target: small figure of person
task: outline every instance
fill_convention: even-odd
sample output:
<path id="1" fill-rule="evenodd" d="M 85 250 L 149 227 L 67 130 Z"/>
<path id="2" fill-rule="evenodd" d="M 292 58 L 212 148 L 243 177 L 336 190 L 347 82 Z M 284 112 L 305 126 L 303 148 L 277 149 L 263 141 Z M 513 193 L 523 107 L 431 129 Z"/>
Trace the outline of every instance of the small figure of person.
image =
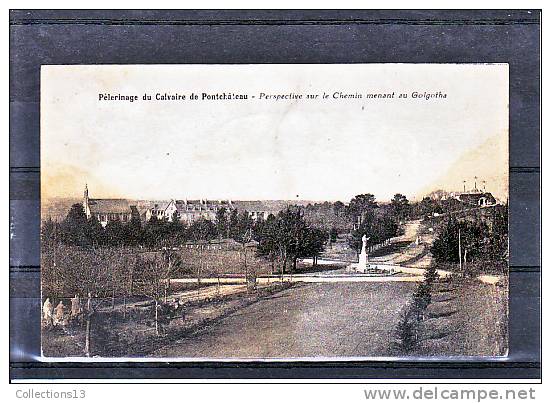
<path id="1" fill-rule="evenodd" d="M 53 306 L 49 298 L 46 298 L 46 299 L 43 306 L 43 318 L 47 326 L 48 326 L 53 324 Z"/>
<path id="2" fill-rule="evenodd" d="M 172 306 L 174 315 L 178 315 L 181 310 L 182 310 L 183 306 L 183 305 L 180 299 L 178 298 L 174 298 L 173 301 Z"/>
<path id="3" fill-rule="evenodd" d="M 64 311 L 65 307 L 62 301 L 60 301 L 58 305 L 56 307 L 54 311 L 53 324 L 54 326 L 59 325 L 63 325 L 64 317 Z"/>
<path id="4" fill-rule="evenodd" d="M 71 315 L 73 318 L 79 315 L 81 312 L 80 297 L 79 299 L 78 295 L 75 295 L 75 297 L 71 299 Z"/>
<path id="5" fill-rule="evenodd" d="M 180 316 L 183 324 L 185 323 L 186 315 L 186 304 L 181 302 L 181 300 L 178 300 L 178 309 L 176 313 L 176 315 Z"/>

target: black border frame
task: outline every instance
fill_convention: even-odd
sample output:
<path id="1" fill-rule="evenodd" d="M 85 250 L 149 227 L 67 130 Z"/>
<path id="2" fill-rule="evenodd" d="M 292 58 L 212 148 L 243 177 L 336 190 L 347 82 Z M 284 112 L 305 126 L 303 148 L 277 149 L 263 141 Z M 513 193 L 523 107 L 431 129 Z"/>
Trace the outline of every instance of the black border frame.
<path id="1" fill-rule="evenodd" d="M 159 10 L 10 10 L 10 233 L 14 235 L 10 243 L 10 379 L 141 378 L 228 379 L 357 379 L 368 378 L 435 379 L 488 378 L 536 379 L 541 377 L 541 181 L 540 177 L 541 149 L 540 105 L 541 81 L 540 43 L 541 39 L 541 10 Z M 510 65 L 510 201 L 511 255 L 510 334 L 511 354 L 507 360 L 472 361 L 316 362 L 84 363 L 45 363 L 36 361 L 36 324 L 40 309 L 39 225 L 40 221 L 39 98 L 40 64 L 60 64 L 285 63 L 358 63 L 362 62 L 447 63 L 501 62 Z"/>

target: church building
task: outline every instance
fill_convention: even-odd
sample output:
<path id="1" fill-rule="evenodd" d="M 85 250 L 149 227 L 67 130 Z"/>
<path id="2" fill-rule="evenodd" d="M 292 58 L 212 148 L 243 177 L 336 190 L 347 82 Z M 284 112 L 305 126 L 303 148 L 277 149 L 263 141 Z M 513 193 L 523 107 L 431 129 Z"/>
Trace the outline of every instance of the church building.
<path id="1" fill-rule="evenodd" d="M 85 214 L 88 219 L 92 216 L 95 216 L 102 226 L 104 227 L 111 221 L 117 220 L 123 223 L 129 222 L 134 217 L 139 217 L 139 213 L 137 207 L 125 199 L 89 199 L 87 184 L 84 191 L 83 205 Z"/>

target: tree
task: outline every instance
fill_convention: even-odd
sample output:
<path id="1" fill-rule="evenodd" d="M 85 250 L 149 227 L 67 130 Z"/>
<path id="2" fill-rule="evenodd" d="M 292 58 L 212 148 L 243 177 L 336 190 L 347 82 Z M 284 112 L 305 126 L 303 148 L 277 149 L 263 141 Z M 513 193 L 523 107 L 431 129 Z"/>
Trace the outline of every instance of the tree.
<path id="1" fill-rule="evenodd" d="M 332 242 L 336 242 L 337 240 L 338 234 L 338 230 L 334 227 L 332 227 L 330 231 L 330 241 Z"/>
<path id="2" fill-rule="evenodd" d="M 167 223 L 166 238 L 167 242 L 165 242 L 165 246 L 174 246 L 180 244 L 186 240 L 186 227 L 180 219 L 180 215 L 177 209 L 172 214 L 171 220 Z"/>
<path id="3" fill-rule="evenodd" d="M 257 249 L 258 256 L 262 256 L 268 258 L 271 263 L 271 272 L 275 273 L 275 261 L 278 255 L 277 250 L 277 240 L 278 226 L 276 217 L 272 214 L 270 214 L 262 225 L 262 227 L 257 229 L 255 236 L 259 243 Z"/>
<path id="4" fill-rule="evenodd" d="M 305 231 L 307 227 L 303 217 L 303 213 L 300 207 L 295 206 L 293 207 L 289 207 L 278 214 L 277 246 L 280 252 L 280 257 L 283 261 L 282 270 L 283 274 L 285 271 L 287 262 L 290 261 L 295 272 L 297 261 L 303 251 L 303 246 L 305 242 Z"/>
<path id="5" fill-rule="evenodd" d="M 502 268 L 506 269 L 508 262 L 508 254 L 509 256 L 508 247 L 509 243 L 508 236 L 508 203 L 504 206 L 499 206 L 493 209 L 489 229 L 489 244 L 486 251 L 487 256 L 492 260 L 502 263 L 504 267 Z"/>
<path id="6" fill-rule="evenodd" d="M 471 223 L 466 221 L 460 224 L 461 230 L 461 243 L 464 263 L 471 262 L 482 260 L 484 260 L 486 248 L 488 244 L 488 239 L 489 233 L 487 225 L 482 221 Z"/>
<path id="7" fill-rule="evenodd" d="M 401 221 L 405 219 L 409 216 L 410 211 L 410 207 L 408 199 L 403 195 L 397 192 L 391 201 L 390 207 L 391 213 L 397 220 L 397 221 Z"/>
<path id="8" fill-rule="evenodd" d="M 188 233 L 188 238 L 189 238 L 195 241 L 209 241 L 217 237 L 217 232 L 215 224 L 211 221 L 204 218 L 200 218 L 200 219 L 193 222 L 189 227 L 187 231 Z"/>
<path id="9" fill-rule="evenodd" d="M 351 236 L 348 241 L 350 247 L 355 250 L 359 255 L 362 245 L 362 238 L 364 234 L 368 235 L 368 245 L 375 244 L 378 237 L 375 233 L 375 215 L 373 211 L 369 211 L 365 213 L 361 219 L 361 223 L 356 229 L 351 232 Z"/>
<path id="10" fill-rule="evenodd" d="M 128 236 L 127 242 L 131 245 L 141 245 L 144 241 L 144 230 L 142 226 L 142 223 L 139 217 L 135 215 L 133 215 L 127 225 L 126 231 Z"/>
<path id="11" fill-rule="evenodd" d="M 349 239 L 349 246 L 360 254 L 362 243 L 361 239 L 365 233 L 369 238 L 368 245 L 373 245 L 381 243 L 397 235 L 399 227 L 395 219 L 385 210 L 378 211 L 372 210 L 368 210 L 363 214 L 361 224 L 350 234 L 352 235 Z"/>
<path id="12" fill-rule="evenodd" d="M 305 222 L 303 211 L 300 207 L 295 206 L 291 206 L 279 212 L 277 216 L 270 215 L 262 225 L 262 231 L 257 233 L 259 244 L 257 250 L 258 255 L 266 257 L 272 262 L 272 272 L 274 272 L 274 263 L 276 259 L 279 260 L 281 273 L 282 275 L 286 272 L 288 263 L 291 263 L 293 270 L 296 270 L 297 262 L 299 258 L 309 257 L 313 259 L 313 264 L 317 264 L 317 257 L 323 250 L 328 237 L 328 233 L 322 229 L 311 227 Z"/>
<path id="13" fill-rule="evenodd" d="M 73 223 L 77 223 L 84 224 L 86 221 L 86 214 L 85 214 L 83 205 L 80 203 L 76 203 L 71 206 L 71 207 L 66 217 L 65 221 Z"/>
<path id="14" fill-rule="evenodd" d="M 251 241 L 253 236 L 253 230 L 254 222 L 247 211 L 243 211 L 237 216 L 237 220 L 232 230 L 232 238 L 241 244 L 241 253 L 244 271 L 249 291 L 256 287 L 256 270 L 249 270 L 248 261 L 248 245 Z"/>
<path id="15" fill-rule="evenodd" d="M 423 215 L 436 213 L 441 214 L 443 213 L 443 210 L 440 199 L 436 200 L 435 199 L 428 197 L 424 197 L 426 198 L 423 198 L 420 204 L 421 208 L 421 212 Z"/>
<path id="16" fill-rule="evenodd" d="M 164 262 L 164 272 L 166 276 L 165 280 L 164 295 L 164 302 L 167 303 L 167 298 L 171 283 L 170 282 L 171 278 L 176 274 L 182 269 L 182 261 L 180 255 L 175 250 L 164 248 L 162 255 Z"/>
<path id="17" fill-rule="evenodd" d="M 406 309 L 401 312 L 399 321 L 396 328 L 396 332 L 397 340 L 395 344 L 398 350 L 402 354 L 407 354 L 411 352 L 417 342 L 418 336 L 418 323 L 417 318 L 413 314 L 413 310 L 406 306 Z"/>
<path id="18" fill-rule="evenodd" d="M 145 242 L 149 247 L 153 247 L 162 245 L 167 238 L 169 224 L 168 220 L 159 220 L 154 214 L 150 219 L 145 226 L 145 230 L 144 232 L 145 238 Z"/>
<path id="19" fill-rule="evenodd" d="M 263 229 L 266 224 L 266 220 L 263 215 L 259 215 L 254 221 L 252 225 L 252 237 L 253 239 L 258 241 L 263 231 Z"/>
<path id="20" fill-rule="evenodd" d="M 365 213 L 378 207 L 378 205 L 373 194 L 368 193 L 366 194 L 361 194 L 354 197 L 350 202 L 348 208 L 348 216 L 355 221 L 358 217 L 364 215 Z"/>
<path id="21" fill-rule="evenodd" d="M 234 225 L 232 232 L 232 239 L 240 243 L 242 243 L 246 240 L 246 242 L 250 242 L 252 236 L 253 220 L 249 215 L 247 211 L 244 211 L 238 214 L 237 221 Z"/>
<path id="22" fill-rule="evenodd" d="M 162 300 L 166 301 L 167 296 L 170 285 L 170 278 L 181 269 L 181 261 L 179 255 L 174 251 L 165 249 L 161 255 L 155 254 L 145 258 L 141 261 L 141 265 L 135 274 L 139 281 L 136 282 L 136 287 L 139 292 L 153 300 L 154 304 L 154 317 L 155 331 L 157 335 L 161 335 L 161 329 L 160 325 L 161 321 L 159 309 Z"/>
<path id="23" fill-rule="evenodd" d="M 42 223 L 41 230 L 41 241 L 42 245 L 49 243 L 57 242 L 58 225 L 50 217 Z"/>
<path id="24" fill-rule="evenodd" d="M 154 323 L 156 335 L 160 335 L 159 316 L 159 305 L 162 298 L 164 298 L 164 294 L 166 279 L 164 269 L 164 260 L 156 254 L 143 260 L 143 265 L 140 269 L 139 278 L 140 276 L 140 290 L 142 294 L 153 300 L 154 304 Z"/>
<path id="25" fill-rule="evenodd" d="M 258 253 L 263 256 L 267 256 L 272 260 L 279 259 L 282 276 L 286 272 L 288 263 L 292 263 L 292 267 L 296 269 L 297 258 L 304 256 L 312 250 L 306 251 L 305 247 L 308 237 L 308 227 L 304 219 L 301 208 L 296 206 L 289 206 L 284 210 L 280 211 L 276 217 L 269 216 L 264 226 L 263 232 L 259 236 L 259 242 Z"/>
<path id="26" fill-rule="evenodd" d="M 232 209 L 230 215 L 228 227 L 228 233 L 227 237 L 230 238 L 235 239 L 236 235 L 237 234 L 235 233 L 239 231 L 238 226 L 239 222 L 238 213 L 237 209 Z"/>
<path id="27" fill-rule="evenodd" d="M 95 247 L 106 244 L 106 236 L 105 231 L 101 224 L 95 215 L 91 215 L 87 222 L 86 227 L 86 235 L 89 240 L 89 243 Z"/>
<path id="28" fill-rule="evenodd" d="M 87 235 L 86 230 L 87 219 L 82 204 L 78 203 L 73 204 L 66 217 L 61 224 L 60 228 L 61 238 L 62 241 L 68 244 L 75 245 L 86 246 L 90 245 L 90 240 Z"/>
<path id="29" fill-rule="evenodd" d="M 91 350 L 91 328 L 96 309 L 94 301 L 97 298 L 103 298 L 111 294 L 117 283 L 115 275 L 119 272 L 115 269 L 123 265 L 117 264 L 116 258 L 121 256 L 105 248 L 86 248 L 60 243 L 56 243 L 43 249 L 41 262 L 43 295 L 47 295 L 52 298 L 78 295 L 87 297 L 88 299 L 85 309 L 84 316 L 86 323 L 86 333 L 85 354 L 89 357 Z"/>
<path id="30" fill-rule="evenodd" d="M 341 216 L 345 211 L 345 204 L 340 201 L 335 201 L 337 202 L 333 203 L 333 210 L 336 216 Z"/>
<path id="31" fill-rule="evenodd" d="M 459 263 L 459 257 L 458 251 L 459 245 L 459 222 L 454 218 L 449 218 L 441 230 L 431 246 L 431 252 L 436 262 L 441 263 L 443 262 L 448 263 Z"/>
<path id="32" fill-rule="evenodd" d="M 327 233 L 321 229 L 313 228 L 307 228 L 304 232 L 304 236 L 303 243 L 300 248 L 299 257 L 311 257 L 313 266 L 317 266 L 317 259 L 319 255 L 324 249 L 325 243 L 327 239 Z"/>
<path id="33" fill-rule="evenodd" d="M 228 213 L 227 209 L 225 207 L 219 208 L 216 213 L 216 227 L 219 239 L 226 238 L 228 235 L 228 231 L 229 227 L 228 216 L 227 218 Z"/>
<path id="34" fill-rule="evenodd" d="M 117 219 L 113 219 L 115 220 L 110 220 L 107 224 L 105 228 L 105 236 L 107 244 L 111 246 L 122 246 L 125 242 L 125 237 L 126 233 L 124 225 Z"/>
<path id="35" fill-rule="evenodd" d="M 455 218 L 451 217 L 439 232 L 431 247 L 431 252 L 437 263 L 459 263 L 461 261 L 464 271 L 468 262 L 473 262 L 488 259 L 487 250 L 489 243 L 490 236 L 488 226 L 479 218 L 475 218 L 474 221 L 459 221 Z"/>
<path id="36" fill-rule="evenodd" d="M 309 226 L 315 227 L 329 232 L 331 228 L 337 228 L 342 231 L 347 231 L 351 226 L 351 220 L 346 214 L 346 206 L 341 202 L 336 202 L 333 204 L 329 202 L 325 202 L 321 203 L 310 203 L 302 209 L 304 219 Z"/>

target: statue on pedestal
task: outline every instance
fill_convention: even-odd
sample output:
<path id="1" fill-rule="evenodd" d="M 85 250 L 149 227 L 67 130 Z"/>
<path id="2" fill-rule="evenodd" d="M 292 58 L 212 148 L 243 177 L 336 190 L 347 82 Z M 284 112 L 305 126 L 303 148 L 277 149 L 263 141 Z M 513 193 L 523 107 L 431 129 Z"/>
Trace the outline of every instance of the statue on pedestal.
<path id="1" fill-rule="evenodd" d="M 357 271 L 364 273 L 367 271 L 368 265 L 367 245 L 367 241 L 370 239 L 368 238 L 365 233 L 362 237 L 362 247 L 357 268 Z"/>

